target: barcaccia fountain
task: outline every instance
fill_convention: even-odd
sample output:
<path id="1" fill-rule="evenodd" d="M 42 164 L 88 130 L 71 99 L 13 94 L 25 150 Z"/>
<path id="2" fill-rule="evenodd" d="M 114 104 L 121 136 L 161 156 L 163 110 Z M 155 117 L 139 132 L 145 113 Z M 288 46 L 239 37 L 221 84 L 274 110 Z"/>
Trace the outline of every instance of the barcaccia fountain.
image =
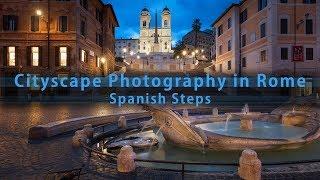
<path id="1" fill-rule="evenodd" d="M 316 139 L 320 136 L 320 127 L 318 121 L 314 118 L 301 111 L 297 111 L 291 112 L 278 116 L 271 114 L 249 111 L 249 106 L 245 105 L 241 113 L 229 113 L 221 115 L 215 114 L 203 116 L 194 116 L 184 117 L 170 109 L 165 107 L 147 107 L 152 114 L 156 126 L 160 128 L 163 136 L 166 141 L 170 141 L 179 146 L 187 147 L 197 149 L 204 148 L 214 150 L 234 150 L 253 149 L 257 150 L 276 149 L 286 149 L 297 148 Z M 312 128 L 307 125 L 313 124 Z M 217 113 L 217 110 L 212 111 Z"/>

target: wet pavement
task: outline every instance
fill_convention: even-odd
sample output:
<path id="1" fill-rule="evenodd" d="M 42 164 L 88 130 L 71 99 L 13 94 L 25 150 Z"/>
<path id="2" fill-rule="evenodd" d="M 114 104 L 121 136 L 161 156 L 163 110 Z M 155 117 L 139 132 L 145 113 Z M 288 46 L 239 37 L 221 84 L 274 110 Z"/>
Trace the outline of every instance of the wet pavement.
<path id="1" fill-rule="evenodd" d="M 28 143 L 28 128 L 41 124 L 78 117 L 97 115 L 107 115 L 117 113 L 136 112 L 142 109 L 136 106 L 126 107 L 120 109 L 116 107 L 112 107 L 104 103 L 92 104 L 83 103 L 73 104 L 64 103 L 58 104 L 41 104 L 37 103 L 27 104 L 1 104 L 0 105 L 0 179 L 43 179 L 46 175 L 65 170 L 70 170 L 82 167 L 81 152 L 73 150 L 71 146 L 71 135 L 64 135 L 56 137 L 46 141 Z"/>
<path id="2" fill-rule="evenodd" d="M 120 108 L 111 106 L 105 103 L 97 103 L 93 104 L 87 103 L 79 103 L 75 104 L 67 103 L 49 103 L 45 104 L 37 103 L 22 104 L 10 103 L 0 103 L 0 179 L 44 179 L 49 175 L 57 172 L 81 168 L 83 164 L 83 160 L 80 152 L 73 149 L 72 150 L 71 143 L 72 134 L 63 135 L 40 142 L 28 142 L 28 131 L 31 127 L 42 124 L 79 117 L 83 117 L 96 115 L 100 116 L 118 113 L 131 113 L 141 111 L 142 107 L 138 106 L 129 106 Z M 259 110 L 263 109 L 266 110 L 265 107 L 259 107 Z M 224 111 L 230 111 L 227 107 Z M 239 105 L 236 109 L 242 108 Z"/>

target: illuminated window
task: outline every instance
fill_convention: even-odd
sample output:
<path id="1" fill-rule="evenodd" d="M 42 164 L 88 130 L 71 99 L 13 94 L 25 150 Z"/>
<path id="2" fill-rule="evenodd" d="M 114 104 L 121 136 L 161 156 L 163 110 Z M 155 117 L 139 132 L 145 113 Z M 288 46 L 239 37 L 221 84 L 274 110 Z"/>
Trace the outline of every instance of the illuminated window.
<path id="1" fill-rule="evenodd" d="M 86 62 L 87 56 L 87 54 L 85 50 L 81 50 L 81 60 L 82 62 Z"/>
<path id="2" fill-rule="evenodd" d="M 67 57 L 68 59 L 67 54 L 67 47 L 60 47 L 59 51 L 60 55 L 60 66 L 64 66 L 63 67 L 67 66 Z"/>
<path id="3" fill-rule="evenodd" d="M 33 66 L 39 66 L 39 47 L 32 47 L 31 50 L 32 65 Z"/>
<path id="4" fill-rule="evenodd" d="M 9 66 L 15 66 L 16 64 L 16 48 L 14 47 L 8 47 L 8 55 L 9 59 L 8 63 L 9 61 Z"/>
<path id="5" fill-rule="evenodd" d="M 97 58 L 96 61 L 96 65 L 99 69 L 101 67 L 100 63 L 101 65 L 101 58 L 99 57 L 95 57 Z"/>

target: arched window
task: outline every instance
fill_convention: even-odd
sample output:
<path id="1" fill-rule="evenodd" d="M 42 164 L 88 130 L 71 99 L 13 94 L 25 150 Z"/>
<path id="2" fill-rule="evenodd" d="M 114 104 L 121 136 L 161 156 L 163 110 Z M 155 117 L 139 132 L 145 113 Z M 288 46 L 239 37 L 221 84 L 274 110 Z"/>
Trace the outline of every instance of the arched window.
<path id="1" fill-rule="evenodd" d="M 164 27 L 167 27 L 168 25 L 168 21 L 166 20 L 164 20 Z"/>
<path id="2" fill-rule="evenodd" d="M 165 42 L 165 49 L 168 49 L 168 44 L 169 43 Z"/>
<path id="3" fill-rule="evenodd" d="M 143 27 L 146 27 L 146 21 L 143 21 Z"/>

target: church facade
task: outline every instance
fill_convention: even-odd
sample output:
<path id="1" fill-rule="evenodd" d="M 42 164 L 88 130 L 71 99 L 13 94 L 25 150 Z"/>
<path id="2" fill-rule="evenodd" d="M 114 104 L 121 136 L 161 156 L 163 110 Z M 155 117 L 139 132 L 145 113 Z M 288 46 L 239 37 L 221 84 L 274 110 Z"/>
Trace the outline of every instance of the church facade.
<path id="1" fill-rule="evenodd" d="M 158 19 L 158 15 L 159 14 L 155 13 L 155 20 L 154 22 L 155 26 L 151 28 L 151 21 L 152 17 L 150 11 L 146 8 L 145 8 L 141 11 L 140 20 L 140 53 L 146 53 L 144 54 L 155 53 L 172 53 L 172 43 L 171 22 L 171 15 L 170 10 L 166 7 L 162 10 L 161 17 L 161 25 L 159 28 Z"/>
<path id="2" fill-rule="evenodd" d="M 171 29 L 172 25 L 171 18 L 171 12 L 166 6 L 161 13 L 161 20 L 158 21 L 157 13 L 153 16 L 147 8 L 142 9 L 140 16 L 140 26 L 139 49 L 139 53 L 126 56 L 125 61 L 128 69 L 133 70 L 133 72 L 166 73 L 170 73 L 185 72 L 190 71 L 196 68 L 199 62 L 193 58 L 188 57 L 177 59 L 174 58 L 174 54 L 172 48 L 172 34 Z M 154 19 L 151 23 L 151 17 L 154 17 L 155 21 Z"/>

